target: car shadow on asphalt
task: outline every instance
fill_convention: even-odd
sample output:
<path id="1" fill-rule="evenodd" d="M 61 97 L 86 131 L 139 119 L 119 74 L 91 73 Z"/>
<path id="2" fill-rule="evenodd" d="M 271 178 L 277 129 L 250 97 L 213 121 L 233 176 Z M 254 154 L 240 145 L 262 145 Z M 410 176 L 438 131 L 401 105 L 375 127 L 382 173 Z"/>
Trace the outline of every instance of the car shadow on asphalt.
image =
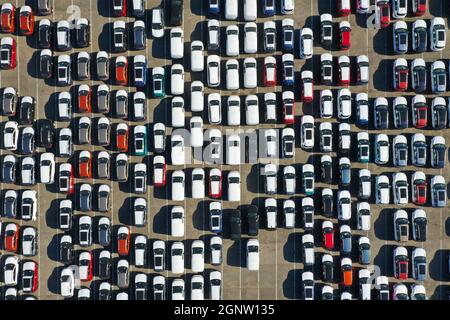
<path id="1" fill-rule="evenodd" d="M 378 266 L 380 269 L 380 274 L 388 276 L 393 276 L 392 259 L 392 254 L 396 246 L 394 245 L 384 245 L 380 247 L 380 248 L 377 255 L 374 258 L 374 264 Z"/>
<path id="2" fill-rule="evenodd" d="M 62 234 L 55 234 L 51 239 L 51 240 L 48 244 L 47 248 L 46 249 L 47 256 L 48 256 L 50 260 L 54 261 L 58 261 L 59 251 L 59 243 L 61 235 Z"/>
<path id="3" fill-rule="evenodd" d="M 152 223 L 153 228 L 153 232 L 157 234 L 162 234 L 166 235 L 170 233 L 169 226 L 169 221 L 170 209 L 173 207 L 170 205 L 165 205 L 167 206 L 162 206 L 160 210 L 154 215 Z"/>
<path id="4" fill-rule="evenodd" d="M 283 257 L 285 261 L 292 263 L 300 263 L 301 261 L 300 257 L 301 245 L 301 238 L 303 234 L 303 232 L 291 232 L 288 236 L 287 240 L 283 247 Z"/>
<path id="5" fill-rule="evenodd" d="M 381 91 L 391 91 L 393 87 L 392 78 L 392 72 L 389 71 L 392 70 L 393 62 L 395 60 L 387 59 L 383 59 L 385 60 L 381 60 L 376 70 L 373 75 L 373 83 L 376 90 Z"/>
<path id="6" fill-rule="evenodd" d="M 288 299 L 299 299 L 301 295 L 299 290 L 301 282 L 302 270 L 300 269 L 294 269 L 289 271 L 286 278 L 283 283 L 283 292 L 284 296 Z"/>
<path id="7" fill-rule="evenodd" d="M 119 222 L 125 225 L 132 226 L 134 222 L 133 221 L 132 217 L 133 209 L 133 201 L 138 197 L 127 197 L 124 201 L 122 205 L 118 210 L 118 214 Z"/>
<path id="8" fill-rule="evenodd" d="M 194 210 L 192 214 L 192 219 L 193 227 L 198 230 L 202 231 L 206 231 L 209 230 L 209 223 L 208 206 L 211 201 L 205 200 L 207 201 L 200 201 L 197 206 Z M 223 220 L 222 223 L 223 225 Z"/>
<path id="9" fill-rule="evenodd" d="M 448 262 L 450 250 L 439 249 L 434 252 L 434 256 L 429 260 L 429 275 L 432 280 L 437 281 L 448 281 L 448 274 L 450 270 L 448 270 Z"/>
<path id="10" fill-rule="evenodd" d="M 393 233 L 394 232 L 388 232 L 389 230 L 393 230 L 393 214 L 394 210 L 390 209 L 382 209 L 379 214 L 377 219 L 374 222 L 373 228 L 375 233 L 375 237 L 378 239 L 388 241 L 394 240 Z"/>
<path id="11" fill-rule="evenodd" d="M 246 261 L 246 254 L 245 256 L 246 249 L 247 239 L 242 238 L 240 241 L 235 241 L 228 249 L 226 256 L 226 263 L 228 266 L 239 267 L 245 268 L 246 266 L 245 259 Z"/>
<path id="12" fill-rule="evenodd" d="M 59 289 L 60 277 L 62 270 L 66 267 L 64 266 L 58 266 L 53 269 L 53 271 L 49 277 L 47 281 L 47 287 L 50 292 L 54 294 L 58 294 L 59 293 Z"/>

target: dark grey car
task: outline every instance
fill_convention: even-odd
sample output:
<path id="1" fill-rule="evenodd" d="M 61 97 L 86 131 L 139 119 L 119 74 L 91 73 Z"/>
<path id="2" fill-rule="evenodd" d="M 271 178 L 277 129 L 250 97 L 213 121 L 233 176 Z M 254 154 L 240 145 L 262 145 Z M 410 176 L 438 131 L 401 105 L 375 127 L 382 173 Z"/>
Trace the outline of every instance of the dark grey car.
<path id="1" fill-rule="evenodd" d="M 108 119 L 104 117 L 105 118 L 99 118 L 97 125 L 97 143 L 102 146 L 104 146 L 109 145 L 110 141 L 110 124 Z"/>
<path id="2" fill-rule="evenodd" d="M 142 50 L 146 48 L 146 36 L 147 38 L 145 25 L 141 20 L 137 21 L 133 24 L 133 43 L 134 49 L 138 50 Z"/>
<path id="3" fill-rule="evenodd" d="M 110 109 L 110 97 L 109 88 L 105 85 L 101 85 L 98 87 L 97 94 L 97 108 L 98 112 L 103 113 L 108 113 Z"/>
<path id="4" fill-rule="evenodd" d="M 24 155 L 29 155 L 34 153 L 35 149 L 35 138 L 34 129 L 31 127 L 27 127 L 23 129 L 20 142 L 21 152 Z"/>
<path id="5" fill-rule="evenodd" d="M 79 197 L 80 205 L 80 210 L 85 212 L 93 210 L 92 209 L 92 187 L 88 184 L 83 184 L 80 189 Z"/>
<path id="6" fill-rule="evenodd" d="M 3 201 L 3 214 L 8 218 L 16 218 L 17 214 L 17 203 L 18 195 L 17 191 L 13 190 L 9 190 L 5 192 L 5 193 Z"/>
<path id="7" fill-rule="evenodd" d="M 103 212 L 108 212 L 110 209 L 110 199 L 111 191 L 109 185 L 103 184 L 99 187 L 97 198 L 98 202 L 98 211 Z"/>
<path id="8" fill-rule="evenodd" d="M 128 167 L 128 158 L 125 154 L 121 153 L 123 154 L 118 154 L 116 158 L 116 177 L 118 181 L 123 182 L 127 181 L 128 179 L 128 172 L 129 168 Z"/>
<path id="9" fill-rule="evenodd" d="M 7 88 L 3 89 L 2 98 L 2 111 L 3 115 L 7 116 L 11 116 L 15 114 L 16 112 L 16 108 L 17 104 L 18 96 L 15 89 L 10 87 L 11 88 Z"/>
<path id="10" fill-rule="evenodd" d="M 97 163 L 97 168 L 98 178 L 101 179 L 109 179 L 110 175 L 110 157 L 108 153 L 104 151 L 99 153 Z"/>
<path id="11" fill-rule="evenodd" d="M 109 246 L 109 245 L 111 241 L 111 222 L 109 218 L 107 217 L 103 217 L 99 219 L 98 228 L 98 241 L 100 245 L 105 246 Z"/>
<path id="12" fill-rule="evenodd" d="M 16 177 L 16 173 L 17 157 L 13 155 L 8 155 L 4 157 L 3 162 L 2 174 L 3 182 L 6 183 L 15 183 Z"/>

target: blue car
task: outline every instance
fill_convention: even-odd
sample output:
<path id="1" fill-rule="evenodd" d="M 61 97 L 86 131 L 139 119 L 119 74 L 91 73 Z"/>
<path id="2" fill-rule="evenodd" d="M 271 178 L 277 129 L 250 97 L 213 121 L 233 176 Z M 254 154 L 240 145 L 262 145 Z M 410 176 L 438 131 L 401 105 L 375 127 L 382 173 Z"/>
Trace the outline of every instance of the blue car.
<path id="1" fill-rule="evenodd" d="M 209 13 L 212 14 L 220 14 L 220 0 L 209 0 Z"/>
<path id="2" fill-rule="evenodd" d="M 289 18 L 286 18 L 282 20 L 282 47 L 283 51 L 286 51 L 291 52 L 294 48 L 294 20 Z"/>
<path id="3" fill-rule="evenodd" d="M 287 86 L 291 86 L 294 85 L 294 76 L 295 78 L 294 69 L 294 57 L 292 54 L 288 53 L 287 54 L 283 54 L 282 58 L 283 72 L 283 85 Z"/>
<path id="4" fill-rule="evenodd" d="M 143 55 L 138 55 L 134 58 L 133 69 L 133 76 L 134 82 L 137 87 L 143 87 L 146 85 L 147 81 L 147 61 L 145 56 Z"/>
<path id="5" fill-rule="evenodd" d="M 222 232 L 222 207 L 220 202 L 211 202 L 209 206 L 210 222 L 210 231 L 215 233 L 219 233 Z"/>
<path id="6" fill-rule="evenodd" d="M 263 3 L 263 12 L 264 16 L 270 17 L 268 16 L 274 16 L 275 14 L 275 1 L 273 0 L 264 0 Z"/>

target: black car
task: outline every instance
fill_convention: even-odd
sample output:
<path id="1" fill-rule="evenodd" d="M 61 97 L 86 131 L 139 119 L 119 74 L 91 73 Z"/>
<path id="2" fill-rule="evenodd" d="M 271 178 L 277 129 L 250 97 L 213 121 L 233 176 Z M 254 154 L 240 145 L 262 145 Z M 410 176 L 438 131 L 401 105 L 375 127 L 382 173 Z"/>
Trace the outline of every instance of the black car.
<path id="1" fill-rule="evenodd" d="M 408 106 L 404 104 L 396 104 L 398 105 L 394 105 L 394 111 L 393 109 L 394 115 L 394 124 L 395 128 L 399 129 L 403 129 L 408 127 L 408 114 L 409 114 L 408 110 Z"/>
<path id="2" fill-rule="evenodd" d="M 18 121 L 20 125 L 32 125 L 35 117 L 35 106 L 36 100 L 32 97 L 25 97 L 28 98 L 24 100 L 25 96 L 24 98 L 21 99 L 21 103 L 19 104 L 19 108 Z"/>
<path id="3" fill-rule="evenodd" d="M 181 26 L 181 25 L 183 21 L 183 0 L 171 0 L 170 5 L 170 13 L 169 17 L 170 23 L 173 26 Z"/>
<path id="4" fill-rule="evenodd" d="M 50 48 L 52 45 L 52 29 L 51 22 L 47 19 L 43 19 L 39 24 L 37 35 L 38 46 L 41 48 L 46 49 Z"/>
<path id="5" fill-rule="evenodd" d="M 39 72 L 41 77 L 45 79 L 48 79 L 52 77 L 53 73 L 53 56 L 50 50 L 43 50 L 40 55 L 39 62 Z"/>
<path id="6" fill-rule="evenodd" d="M 111 255 L 108 251 L 105 250 L 101 252 L 99 256 L 98 275 L 101 278 L 110 278 L 111 276 L 111 268 L 112 264 Z"/>
<path id="7" fill-rule="evenodd" d="M 233 240 L 240 240 L 241 238 L 241 214 L 239 210 L 235 209 L 231 211 L 230 216 L 230 239 Z"/>
<path id="8" fill-rule="evenodd" d="M 146 36 L 147 38 L 145 24 L 141 21 L 136 21 L 133 26 L 133 46 L 135 50 L 142 50 L 146 48 Z"/>
<path id="9" fill-rule="evenodd" d="M 321 64 L 321 83 L 324 85 L 330 86 L 332 85 L 333 71 L 333 62 L 329 60 L 323 60 Z"/>
<path id="10" fill-rule="evenodd" d="M 388 110 L 388 106 L 386 105 L 375 105 L 374 108 L 374 124 L 376 129 L 387 129 L 388 127 L 388 117 L 389 115 Z"/>
<path id="11" fill-rule="evenodd" d="M 447 124 L 447 106 L 443 104 L 440 104 L 436 103 L 432 108 L 432 127 L 435 129 L 442 129 L 446 128 Z"/>
<path id="12" fill-rule="evenodd" d="M 47 119 L 42 119 L 44 120 L 41 120 L 38 126 L 39 138 L 39 146 L 46 148 L 50 148 L 53 146 L 54 142 L 54 126 L 52 121 Z"/>
<path id="13" fill-rule="evenodd" d="M 68 231 L 72 229 L 73 223 L 73 213 L 71 208 L 69 207 L 61 207 L 59 211 L 58 221 L 59 225 L 59 228 L 64 231 Z"/>
<path id="14" fill-rule="evenodd" d="M 332 259 L 331 260 L 331 261 L 327 259 L 323 259 L 322 262 L 322 273 L 323 281 L 326 282 L 331 283 L 333 282 L 334 274 L 334 265 Z"/>
<path id="15" fill-rule="evenodd" d="M 104 288 L 99 290 L 99 297 L 98 295 L 99 300 L 111 300 L 111 290 L 107 289 L 108 288 Z"/>
<path id="16" fill-rule="evenodd" d="M 322 205 L 323 215 L 327 217 L 332 217 L 333 215 L 333 198 L 332 191 L 330 194 L 326 193 L 322 193 Z"/>
<path id="17" fill-rule="evenodd" d="M 15 155 L 11 155 L 3 158 L 2 174 L 2 178 L 4 183 L 15 183 L 16 179 L 16 170 L 17 158 Z"/>
<path id="18" fill-rule="evenodd" d="M 61 239 L 59 251 L 59 260 L 63 263 L 68 264 L 72 263 L 72 262 L 74 258 L 74 253 L 73 249 L 72 238 L 69 236 L 63 236 Z"/>
<path id="19" fill-rule="evenodd" d="M 250 205 L 247 207 L 247 211 L 248 231 L 248 235 L 251 236 L 257 236 L 259 231 L 259 218 L 258 207 L 254 205 Z"/>
<path id="20" fill-rule="evenodd" d="M 421 93 L 426 91 L 427 83 L 427 70 L 425 66 L 419 65 L 420 66 L 416 66 L 413 68 L 411 77 L 413 82 L 412 87 L 414 88 L 415 92 Z"/>
<path id="21" fill-rule="evenodd" d="M 428 31 L 426 27 L 415 27 L 417 28 L 413 28 L 412 42 L 413 41 L 414 42 L 413 47 L 414 48 L 416 52 L 423 52 L 427 51 L 427 39 Z"/>
<path id="22" fill-rule="evenodd" d="M 329 47 L 332 45 L 333 33 L 333 25 L 331 21 L 327 20 L 323 20 L 322 22 L 321 20 L 321 44 L 325 47 Z"/>
<path id="23" fill-rule="evenodd" d="M 326 183 L 332 183 L 332 176 L 333 178 L 332 171 L 332 162 L 328 159 L 324 158 L 326 159 L 322 159 L 321 164 L 321 177 L 323 182 Z"/>
<path id="24" fill-rule="evenodd" d="M 81 18 L 76 21 L 75 32 L 75 45 L 80 48 L 88 47 L 90 44 L 90 21 L 84 18 Z"/>
<path id="25" fill-rule="evenodd" d="M 134 295 L 135 300 L 147 300 L 147 283 L 145 282 L 137 282 L 139 283 L 135 283 L 134 290 L 135 288 Z"/>
<path id="26" fill-rule="evenodd" d="M 427 237 L 427 218 L 425 217 L 416 217 L 413 221 L 412 225 L 414 229 L 413 232 L 414 240 L 417 241 L 426 241 Z"/>

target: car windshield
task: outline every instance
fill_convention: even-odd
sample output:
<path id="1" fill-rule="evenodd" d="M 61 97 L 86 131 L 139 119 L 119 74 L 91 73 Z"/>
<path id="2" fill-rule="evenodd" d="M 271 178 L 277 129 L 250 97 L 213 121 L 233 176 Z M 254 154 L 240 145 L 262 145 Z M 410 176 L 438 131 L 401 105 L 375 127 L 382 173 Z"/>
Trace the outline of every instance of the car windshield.
<path id="1" fill-rule="evenodd" d="M 142 78 L 143 76 L 143 69 L 139 68 L 135 69 L 135 74 L 136 78 Z"/>
<path id="2" fill-rule="evenodd" d="M 360 148 L 361 156 L 366 157 L 368 156 L 369 152 L 369 148 L 366 146 L 361 146 Z"/>
<path id="3" fill-rule="evenodd" d="M 441 29 L 437 31 L 437 37 L 438 41 L 444 41 L 445 39 L 445 34 L 443 30 Z"/>
<path id="4" fill-rule="evenodd" d="M 408 264 L 406 263 L 401 263 L 399 267 L 400 273 L 407 273 L 408 271 Z"/>
<path id="5" fill-rule="evenodd" d="M 7 50 L 1 50 L 0 52 L 1 56 L 1 60 L 5 61 L 9 60 L 9 51 Z"/>
<path id="6" fill-rule="evenodd" d="M 122 33 L 115 33 L 114 35 L 114 39 L 115 43 L 122 43 L 123 41 L 123 37 Z"/>
<path id="7" fill-rule="evenodd" d="M 154 81 L 154 90 L 159 91 L 161 90 L 162 86 L 162 81 L 158 80 L 156 81 Z"/>

